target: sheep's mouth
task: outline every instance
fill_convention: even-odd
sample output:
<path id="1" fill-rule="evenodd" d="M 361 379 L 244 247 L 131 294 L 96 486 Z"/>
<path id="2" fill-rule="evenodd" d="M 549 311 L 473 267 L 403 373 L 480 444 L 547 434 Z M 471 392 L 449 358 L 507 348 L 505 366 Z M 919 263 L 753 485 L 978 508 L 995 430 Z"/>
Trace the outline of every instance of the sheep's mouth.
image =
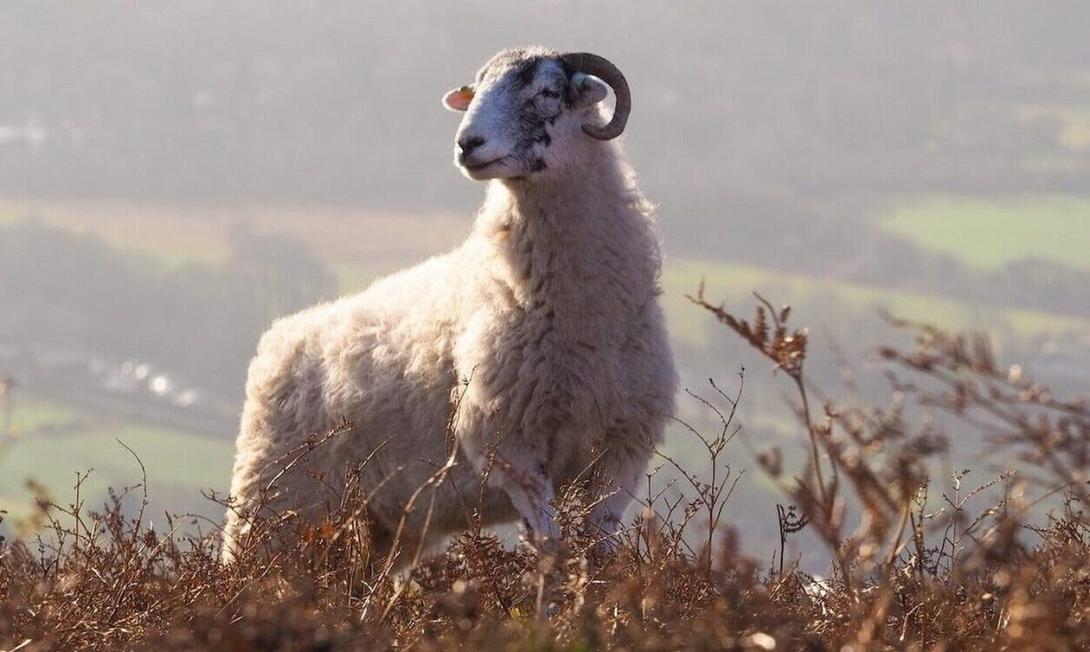
<path id="1" fill-rule="evenodd" d="M 463 166 L 467 171 L 474 172 L 479 172 L 493 165 L 500 164 L 504 164 L 508 156 L 503 156 L 485 162 L 472 164 L 468 163 L 464 163 Z"/>

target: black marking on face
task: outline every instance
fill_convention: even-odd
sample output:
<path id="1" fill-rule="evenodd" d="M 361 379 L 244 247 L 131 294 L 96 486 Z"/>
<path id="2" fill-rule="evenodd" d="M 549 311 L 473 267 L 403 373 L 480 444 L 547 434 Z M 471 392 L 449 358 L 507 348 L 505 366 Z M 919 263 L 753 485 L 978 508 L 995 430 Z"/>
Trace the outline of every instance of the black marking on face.
<path id="1" fill-rule="evenodd" d="M 515 154 L 523 163 L 526 169 L 532 172 L 536 172 L 546 169 L 546 165 L 541 155 L 544 149 L 551 145 L 552 139 L 547 129 L 550 120 L 536 111 L 531 101 L 519 116 L 518 125 L 518 138 L 513 149 Z"/>
<path id="2" fill-rule="evenodd" d="M 544 150 L 550 146 L 553 140 L 548 131 L 548 126 L 554 125 L 564 109 L 562 100 L 559 110 L 549 114 L 543 113 L 540 105 L 534 97 L 525 98 L 518 110 L 516 121 L 517 137 L 511 154 L 520 161 L 524 170 L 530 173 L 543 171 L 548 167 L 543 157 Z M 512 93 L 518 93 L 532 86 L 535 81 L 545 81 L 544 87 L 538 91 L 538 95 L 554 98 L 560 97 L 562 93 L 558 90 L 563 82 L 558 71 L 543 68 L 542 64 L 546 61 L 548 57 L 535 56 L 516 63 L 508 73 Z M 541 80 L 546 74 L 549 80 Z"/>
<path id="3" fill-rule="evenodd" d="M 532 84 L 537 74 L 538 67 L 542 60 L 542 57 L 535 57 L 518 64 L 515 70 L 515 77 L 516 83 L 515 90 L 520 90 Z"/>
<path id="4" fill-rule="evenodd" d="M 568 79 L 570 79 L 576 71 L 572 69 L 568 62 L 561 58 L 558 57 L 554 60 L 558 63 L 562 70 L 564 75 Z"/>

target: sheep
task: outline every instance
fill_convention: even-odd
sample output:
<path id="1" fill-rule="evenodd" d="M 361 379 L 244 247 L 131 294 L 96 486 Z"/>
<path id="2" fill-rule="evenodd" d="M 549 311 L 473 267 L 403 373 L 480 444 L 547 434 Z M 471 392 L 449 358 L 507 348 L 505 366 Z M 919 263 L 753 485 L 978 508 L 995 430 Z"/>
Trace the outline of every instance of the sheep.
<path id="1" fill-rule="evenodd" d="M 322 518 L 350 465 L 367 459 L 358 479 L 368 496 L 366 511 L 376 546 L 389 545 L 401 520 L 400 542 L 425 547 L 469 526 L 464 504 L 477 500 L 485 525 L 521 520 L 530 536 L 552 540 L 559 536 L 553 503 L 558 487 L 592 477 L 594 504 L 588 524 L 613 534 L 674 408 L 677 376 L 659 299 L 661 258 L 650 206 L 636 187 L 635 176 L 615 138 L 623 131 L 631 105 L 628 84 L 619 69 L 601 56 L 531 47 L 500 51 L 479 70 L 474 83 L 448 92 L 442 102 L 449 109 L 465 113 L 456 135 L 455 164 L 469 179 L 489 182 L 470 236 L 460 247 L 375 282 L 362 292 L 277 320 L 261 339 L 249 368 L 224 536 L 224 559 L 232 560 L 255 515 L 290 512 L 310 523 Z M 277 468 L 288 452 L 342 420 L 352 429 L 311 451 L 306 465 L 322 477 L 319 483 L 298 468 Z M 448 477 L 437 486 L 432 509 L 407 508 L 414 491 L 446 460 L 454 460 Z M 617 104 L 609 121 L 602 102 L 613 88 Z"/>

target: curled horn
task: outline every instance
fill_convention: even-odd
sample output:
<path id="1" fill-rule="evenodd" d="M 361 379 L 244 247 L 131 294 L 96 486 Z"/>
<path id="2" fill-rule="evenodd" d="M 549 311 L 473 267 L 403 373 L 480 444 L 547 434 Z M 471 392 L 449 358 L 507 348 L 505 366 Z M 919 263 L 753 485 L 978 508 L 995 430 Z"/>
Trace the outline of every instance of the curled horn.
<path id="1" fill-rule="evenodd" d="M 582 130 L 591 137 L 600 140 L 609 140 L 617 137 L 623 132 L 631 109 L 631 96 L 628 84 L 624 76 L 616 66 L 603 57 L 587 52 L 561 54 L 560 58 L 575 72 L 581 72 L 599 77 L 612 88 L 616 97 L 616 104 L 613 116 L 605 126 L 586 124 L 582 125 Z"/>

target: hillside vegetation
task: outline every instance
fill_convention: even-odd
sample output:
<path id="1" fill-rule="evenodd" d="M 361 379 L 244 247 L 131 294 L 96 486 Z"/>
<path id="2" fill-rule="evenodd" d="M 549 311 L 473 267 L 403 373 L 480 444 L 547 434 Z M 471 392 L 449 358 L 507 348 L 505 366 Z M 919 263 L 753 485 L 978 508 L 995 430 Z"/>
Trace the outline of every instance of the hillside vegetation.
<path id="1" fill-rule="evenodd" d="M 30 387 L 16 389 L 14 428 L 17 435 L 0 461 L 0 505 L 21 519 L 34 504 L 37 485 L 62 504 L 70 501 L 73 473 L 94 469 L 84 495 L 98 500 L 107 486 L 131 485 L 137 475 L 129 455 L 115 440 L 125 441 L 145 459 L 154 476 L 153 508 L 190 511 L 217 519 L 223 510 L 199 499 L 199 489 L 223 488 L 227 482 L 245 365 L 262 330 L 275 316 L 318 300 L 362 288 L 373 279 L 459 242 L 469 227 L 468 218 L 403 216 L 330 207 L 202 207 L 130 202 L 63 202 L 40 200 L 7 200 L 0 208 L 0 242 L 11 243 L 6 263 L 14 272 L 0 280 L 0 293 L 8 292 L 15 319 L 8 330 L 23 347 L 89 348 L 88 353 L 147 359 L 224 396 L 221 427 L 213 437 L 80 406 L 69 391 L 37 396 Z M 664 304 L 689 388 L 700 387 L 708 375 L 729 374 L 747 355 L 708 322 L 695 318 L 686 294 L 703 281 L 710 294 L 734 302 L 745 301 L 752 290 L 796 304 L 822 337 L 832 337 L 856 357 L 880 339 L 881 310 L 923 319 L 947 329 L 988 329 L 1001 351 L 1028 363 L 1040 347 L 1056 342 L 1080 342 L 1073 334 L 1090 332 L 1090 316 L 1076 310 L 1061 314 L 913 289 L 790 272 L 763 265 L 668 255 L 663 275 Z M 752 378 L 753 393 L 742 409 L 754 438 L 781 442 L 792 433 L 791 415 L 785 415 L 772 379 Z M 669 439 L 671 455 L 689 463 L 701 455 L 675 426 Z M 771 487 L 757 482 L 736 501 L 755 510 L 772 503 Z M 834 357 L 820 354 L 810 370 L 821 383 L 834 382 L 839 374 Z M 130 319 L 119 332 L 116 318 L 141 301 L 159 309 Z M 685 401 L 686 417 L 706 425 L 698 404 Z M 745 550 L 752 551 L 762 531 L 746 537 Z M 87 306 L 80 320 L 71 319 L 73 306 Z M 31 224 L 18 216 L 37 216 Z"/>
<path id="2" fill-rule="evenodd" d="M 716 429 L 689 433 L 706 454 L 703 481 L 683 475 L 665 484 L 652 469 L 640 509 L 612 552 L 581 525 L 590 505 L 577 486 L 562 491 L 557 503 L 565 541 L 542 547 L 523 541 L 511 550 L 481 528 L 471 505 L 466 510 L 468 531 L 436 554 L 397 547 L 388 559 L 371 555 L 358 508 L 367 499 L 353 479 L 362 468 L 354 466 L 340 500 L 318 526 L 297 526 L 290 515 L 257 523 L 235 565 L 219 565 L 215 524 L 200 526 L 206 534 L 183 535 L 184 517 L 151 524 L 143 508 L 153 476 L 115 495 L 102 509 L 42 502 L 40 517 L 48 530 L 35 541 L 0 542 L 0 645 L 21 649 L 124 648 L 153 649 L 450 649 L 674 649 L 971 649 L 1025 647 L 1075 648 L 1090 644 L 1090 584 L 1085 578 L 1090 546 L 1085 475 L 1090 447 L 1090 402 L 1054 395 L 1014 367 L 1001 367 L 983 336 L 955 335 L 927 326 L 897 323 L 917 336 L 915 348 L 878 350 L 891 374 L 894 400 L 882 407 L 813 398 L 821 393 L 807 382 L 808 334 L 788 324 L 789 312 L 764 302 L 748 321 L 706 301 L 702 291 L 692 299 L 775 367 L 799 403 L 797 427 L 805 439 L 803 461 L 775 447 L 758 452 L 762 470 L 784 493 L 777 512 L 780 540 L 768 542 L 770 563 L 738 554 L 736 529 L 753 517 L 732 511 L 730 498 L 739 479 L 724 458 L 740 432 L 736 409 L 745 398 L 741 377 L 735 388 L 711 387 L 705 405 L 720 420 Z M 990 479 L 936 475 L 948 439 L 980 430 L 1004 460 L 1019 464 Z M 801 532 L 814 539 L 802 554 L 827 558 L 830 572 L 819 578 L 803 572 L 784 550 Z M 951 416 L 958 431 L 941 432 L 911 406 L 928 405 Z M 1052 496 L 1056 507 L 1040 522 L 1026 522 L 1029 506 Z M 298 459 L 342 433 L 335 429 L 288 456 Z M 445 481 L 442 469 L 422 489 L 423 507 L 431 484 Z M 410 566 L 400 574 L 390 571 L 395 557 Z M 663 455 L 662 468 L 676 464 Z"/>

